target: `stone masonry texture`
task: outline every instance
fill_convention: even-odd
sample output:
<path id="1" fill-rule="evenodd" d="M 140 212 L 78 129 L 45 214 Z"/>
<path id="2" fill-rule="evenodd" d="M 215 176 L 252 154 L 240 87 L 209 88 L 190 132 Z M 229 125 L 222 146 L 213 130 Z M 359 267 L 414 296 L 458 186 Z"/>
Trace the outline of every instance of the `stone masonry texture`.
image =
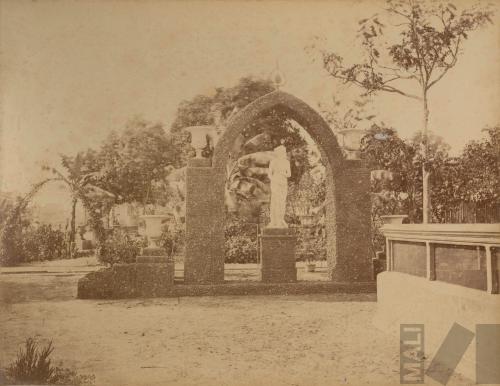
<path id="1" fill-rule="evenodd" d="M 184 278 L 186 283 L 216 283 L 224 281 L 224 184 L 224 178 L 211 167 L 193 167 L 188 164 L 186 179 L 186 246 L 184 267 L 185 273 Z"/>
<path id="2" fill-rule="evenodd" d="M 215 283 L 223 281 L 224 255 L 224 223 L 225 219 L 224 196 L 225 174 L 228 160 L 237 158 L 239 154 L 234 148 L 245 127 L 258 117 L 274 108 L 279 107 L 287 111 L 288 115 L 303 127 L 317 144 L 326 168 L 326 218 L 327 246 L 330 278 L 337 282 L 360 282 L 372 280 L 372 268 L 370 252 L 370 189 L 369 171 L 363 167 L 360 161 L 348 161 L 344 159 L 336 138 L 328 125 L 319 114 L 299 99 L 282 91 L 275 91 L 257 99 L 248 105 L 232 118 L 214 150 L 214 154 L 210 167 L 210 160 L 193 160 L 187 168 L 186 226 L 186 242 L 185 277 L 186 283 Z"/>

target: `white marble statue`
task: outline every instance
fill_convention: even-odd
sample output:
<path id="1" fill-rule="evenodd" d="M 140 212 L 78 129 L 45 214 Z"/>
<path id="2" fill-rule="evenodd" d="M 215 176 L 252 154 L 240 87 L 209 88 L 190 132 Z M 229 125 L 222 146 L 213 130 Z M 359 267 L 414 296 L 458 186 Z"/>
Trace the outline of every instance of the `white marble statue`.
<path id="1" fill-rule="evenodd" d="M 281 145 L 274 149 L 274 156 L 271 160 L 269 166 L 270 190 L 271 190 L 270 203 L 270 222 L 268 225 L 269 228 L 286 228 L 288 227 L 284 219 L 285 215 L 286 201 L 288 190 L 288 185 L 287 181 L 291 174 L 290 167 L 290 163 L 287 158 L 286 149 L 283 145 Z"/>

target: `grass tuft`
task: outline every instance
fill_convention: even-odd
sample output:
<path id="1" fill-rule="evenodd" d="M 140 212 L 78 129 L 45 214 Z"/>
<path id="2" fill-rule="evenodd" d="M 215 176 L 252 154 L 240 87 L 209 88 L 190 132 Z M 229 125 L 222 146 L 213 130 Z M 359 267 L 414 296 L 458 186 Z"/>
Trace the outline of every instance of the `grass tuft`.
<path id="1" fill-rule="evenodd" d="M 31 337 L 26 340 L 24 347 L 20 348 L 15 361 L 8 366 L 6 373 L 7 377 L 13 384 L 50 385 L 93 385 L 96 378 L 92 375 L 78 375 L 76 371 L 70 369 L 57 367 L 52 365 L 50 357 L 54 349 L 51 340 L 45 347 L 40 347 L 36 341 Z"/>

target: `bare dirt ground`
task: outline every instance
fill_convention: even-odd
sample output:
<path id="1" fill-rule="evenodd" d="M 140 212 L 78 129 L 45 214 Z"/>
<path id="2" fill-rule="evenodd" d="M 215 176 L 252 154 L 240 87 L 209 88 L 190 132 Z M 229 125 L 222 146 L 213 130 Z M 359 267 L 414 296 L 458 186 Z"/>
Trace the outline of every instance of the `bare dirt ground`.
<path id="1" fill-rule="evenodd" d="M 399 341 L 374 328 L 371 323 L 376 307 L 376 296 L 372 294 L 346 295 L 211 297 L 106 301 L 76 300 L 76 282 L 81 274 L 34 274 L 0 274 L 0 369 L 11 362 L 26 338 L 32 336 L 43 342 L 53 339 L 55 348 L 53 357 L 65 367 L 72 367 L 84 374 L 95 374 L 97 385 L 324 385 L 399 384 Z M 455 375 L 448 385 L 463 385 L 472 384 Z"/>
<path id="2" fill-rule="evenodd" d="M 68 260 L 57 260 L 38 262 L 31 264 L 24 264 L 13 267 L 1 267 L 0 272 L 9 274 L 30 273 L 34 272 L 50 274 L 82 274 L 100 269 L 105 266 L 101 265 L 94 255 L 89 257 L 84 257 Z M 260 264 L 225 264 L 225 280 L 231 281 L 235 280 L 246 281 L 256 281 L 260 280 L 259 276 L 260 268 Z M 325 261 L 316 262 L 317 267 L 315 272 L 307 272 L 303 262 L 297 262 L 297 268 L 298 280 L 324 281 L 328 280 L 327 271 L 327 265 Z M 179 278 L 183 277 L 183 272 L 184 266 L 182 260 L 176 258 L 175 269 L 175 276 Z"/>

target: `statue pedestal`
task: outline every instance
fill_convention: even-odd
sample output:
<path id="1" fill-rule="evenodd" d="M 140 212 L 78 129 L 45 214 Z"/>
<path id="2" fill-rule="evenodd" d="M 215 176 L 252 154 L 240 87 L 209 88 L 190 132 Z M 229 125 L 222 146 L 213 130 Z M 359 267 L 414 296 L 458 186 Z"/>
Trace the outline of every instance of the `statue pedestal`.
<path id="1" fill-rule="evenodd" d="M 296 237 L 290 229 L 286 228 L 264 228 L 260 237 L 261 273 L 261 278 L 262 282 L 275 283 L 288 283 L 297 281 L 297 275 L 295 253 Z"/>

